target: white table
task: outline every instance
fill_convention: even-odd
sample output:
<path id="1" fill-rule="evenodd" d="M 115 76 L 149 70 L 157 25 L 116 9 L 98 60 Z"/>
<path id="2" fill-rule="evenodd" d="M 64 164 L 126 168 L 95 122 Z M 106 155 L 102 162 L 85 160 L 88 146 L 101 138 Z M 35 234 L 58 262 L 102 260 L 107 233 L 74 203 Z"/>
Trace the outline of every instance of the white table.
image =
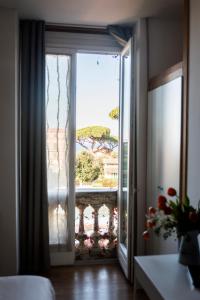
<path id="1" fill-rule="evenodd" d="M 135 274 L 134 295 L 134 299 L 136 299 L 136 290 L 138 284 L 143 288 L 150 299 L 153 300 L 200 300 L 200 290 L 196 289 L 193 285 L 188 271 L 186 267 L 178 263 L 178 258 L 177 254 L 168 255 L 141 256 L 135 257 Z"/>

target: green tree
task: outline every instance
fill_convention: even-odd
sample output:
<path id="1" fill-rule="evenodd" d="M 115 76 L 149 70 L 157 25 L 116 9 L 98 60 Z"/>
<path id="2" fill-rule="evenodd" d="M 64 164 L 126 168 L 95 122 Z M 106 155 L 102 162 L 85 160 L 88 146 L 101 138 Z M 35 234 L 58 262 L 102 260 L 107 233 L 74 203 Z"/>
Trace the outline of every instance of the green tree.
<path id="1" fill-rule="evenodd" d="M 100 153 L 111 153 L 115 147 L 116 148 L 118 145 L 118 139 L 110 134 L 110 129 L 106 127 L 98 126 L 91 126 L 89 127 L 88 127 L 77 130 L 76 135 L 76 142 L 91 153 L 93 154 Z"/>
<path id="2" fill-rule="evenodd" d="M 92 182 L 98 178 L 102 173 L 102 166 L 99 162 L 95 160 L 93 155 L 86 151 L 83 151 L 79 153 L 76 159 L 76 178 L 82 183 L 87 183 Z"/>
<path id="3" fill-rule="evenodd" d="M 112 110 L 109 114 L 109 117 L 114 120 L 118 120 L 119 118 L 119 107 L 117 107 L 113 109 Z"/>

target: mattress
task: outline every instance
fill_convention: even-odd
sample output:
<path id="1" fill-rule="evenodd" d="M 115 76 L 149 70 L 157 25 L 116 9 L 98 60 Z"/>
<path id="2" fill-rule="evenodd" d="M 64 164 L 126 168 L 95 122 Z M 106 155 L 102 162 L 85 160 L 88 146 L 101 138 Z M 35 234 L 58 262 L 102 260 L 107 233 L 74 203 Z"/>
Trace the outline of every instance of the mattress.
<path id="1" fill-rule="evenodd" d="M 50 281 L 46 278 L 38 276 L 10 276 L 8 277 L 0 277 L 0 300 L 55 300 L 55 293 L 52 285 Z"/>

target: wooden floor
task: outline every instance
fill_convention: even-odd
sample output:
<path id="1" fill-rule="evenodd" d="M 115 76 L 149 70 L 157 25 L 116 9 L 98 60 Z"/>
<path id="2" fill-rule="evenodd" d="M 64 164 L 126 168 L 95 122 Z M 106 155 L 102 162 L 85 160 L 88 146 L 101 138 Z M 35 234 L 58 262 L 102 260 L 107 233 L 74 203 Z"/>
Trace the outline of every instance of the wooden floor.
<path id="1" fill-rule="evenodd" d="M 133 288 L 129 284 L 125 278 L 119 266 L 114 264 L 108 265 L 93 265 L 83 266 L 61 267 L 56 267 L 52 268 L 48 276 L 52 283 L 56 292 L 56 300 L 122 300 L 129 299 L 133 300 Z M 137 299 L 141 300 L 144 299 L 142 296 Z"/>

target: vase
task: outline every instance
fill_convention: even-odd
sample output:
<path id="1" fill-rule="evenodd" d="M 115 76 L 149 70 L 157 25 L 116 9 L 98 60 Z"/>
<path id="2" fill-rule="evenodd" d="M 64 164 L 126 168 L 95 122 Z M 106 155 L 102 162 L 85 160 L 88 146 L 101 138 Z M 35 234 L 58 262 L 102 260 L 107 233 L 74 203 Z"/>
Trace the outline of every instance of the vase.
<path id="1" fill-rule="evenodd" d="M 195 230 L 194 231 L 190 231 L 185 234 L 186 235 L 181 236 L 179 251 L 179 262 L 184 265 L 191 266 L 199 266 L 200 264 L 200 253 L 199 248 L 198 237 L 199 231 Z"/>

